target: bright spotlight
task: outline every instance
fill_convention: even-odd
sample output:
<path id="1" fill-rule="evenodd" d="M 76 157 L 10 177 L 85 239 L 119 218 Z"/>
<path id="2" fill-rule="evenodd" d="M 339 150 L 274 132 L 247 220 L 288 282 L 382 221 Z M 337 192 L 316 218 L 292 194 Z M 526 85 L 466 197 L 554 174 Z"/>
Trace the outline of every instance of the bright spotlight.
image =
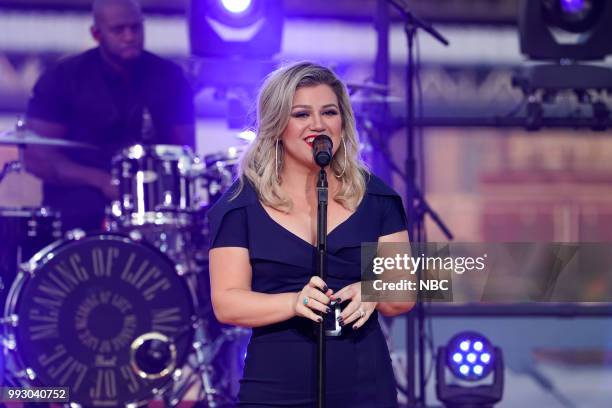
<path id="1" fill-rule="evenodd" d="M 221 0 L 223 7 L 228 11 L 232 13 L 236 13 L 237 14 L 245 12 L 251 5 L 252 1 L 250 0 Z"/>

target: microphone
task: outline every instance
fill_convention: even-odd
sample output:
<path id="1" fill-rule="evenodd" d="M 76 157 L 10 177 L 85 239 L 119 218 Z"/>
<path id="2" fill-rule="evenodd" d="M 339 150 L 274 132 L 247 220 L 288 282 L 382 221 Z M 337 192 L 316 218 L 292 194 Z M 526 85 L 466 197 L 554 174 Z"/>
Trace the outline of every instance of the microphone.
<path id="1" fill-rule="evenodd" d="M 312 146 L 314 162 L 322 168 L 328 166 L 331 161 L 332 157 L 332 153 L 333 143 L 331 139 L 328 135 L 322 134 L 315 137 Z"/>

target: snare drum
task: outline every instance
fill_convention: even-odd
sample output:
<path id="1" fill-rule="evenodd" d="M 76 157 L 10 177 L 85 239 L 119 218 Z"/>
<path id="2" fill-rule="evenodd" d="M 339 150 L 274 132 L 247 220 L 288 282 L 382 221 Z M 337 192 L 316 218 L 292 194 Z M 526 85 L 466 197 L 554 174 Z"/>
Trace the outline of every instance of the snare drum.
<path id="1" fill-rule="evenodd" d="M 119 186 L 120 199 L 113 204 L 113 215 L 120 220 L 123 226 L 162 225 L 189 225 L 189 211 L 194 208 L 193 195 L 193 173 L 194 155 L 190 149 L 182 146 L 166 145 L 135 145 L 125 149 L 113 159 L 113 183 Z"/>
<path id="2" fill-rule="evenodd" d="M 7 324 L 5 336 L 9 345 L 8 357 L 17 374 L 17 382 L 23 386 L 70 387 L 70 400 L 83 406 L 115 407 L 144 402 L 170 386 L 172 378 L 185 363 L 193 338 L 194 305 L 193 296 L 185 280 L 176 274 L 174 267 L 167 257 L 151 247 L 117 234 L 99 234 L 75 240 L 61 241 L 46 248 L 34 256 L 19 274 L 10 291 L 5 314 Z"/>

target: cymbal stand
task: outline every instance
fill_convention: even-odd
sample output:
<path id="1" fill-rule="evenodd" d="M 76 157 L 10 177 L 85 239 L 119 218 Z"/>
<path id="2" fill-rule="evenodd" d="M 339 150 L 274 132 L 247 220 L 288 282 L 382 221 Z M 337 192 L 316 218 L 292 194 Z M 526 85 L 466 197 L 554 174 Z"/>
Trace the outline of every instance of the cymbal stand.
<path id="1" fill-rule="evenodd" d="M 18 154 L 17 160 L 11 161 L 5 164 L 0 172 L 0 182 L 10 173 L 18 173 L 25 172 L 25 152 L 26 144 L 17 144 Z M 16 124 L 15 128 L 17 132 L 25 130 L 25 124 L 23 120 L 19 119 Z"/>
<path id="2" fill-rule="evenodd" d="M 17 173 L 21 172 L 23 168 L 22 163 L 19 159 L 15 161 L 11 161 L 5 164 L 0 172 L 0 181 L 1 183 L 7 174 L 11 173 Z"/>
<path id="3" fill-rule="evenodd" d="M 425 237 L 424 208 L 416 207 L 415 202 L 419 199 L 416 166 L 417 161 L 415 145 L 415 98 L 414 91 L 417 79 L 415 57 L 415 43 L 417 31 L 421 29 L 442 44 L 448 47 L 449 43 L 435 28 L 412 13 L 407 3 L 403 0 L 387 0 L 400 13 L 404 22 L 404 29 L 408 46 L 406 70 L 406 143 L 405 172 L 406 198 L 405 202 L 409 237 L 412 245 L 425 243 Z M 416 407 L 426 407 L 425 348 L 425 314 L 423 293 L 418 289 L 415 309 L 416 313 L 416 319 L 418 360 L 416 366 L 419 382 L 418 387 L 419 391 L 418 396 L 414 402 Z M 407 320 L 406 327 L 408 367 L 407 376 L 415 374 L 414 365 L 414 317 L 411 313 Z M 416 276 L 418 282 L 422 277 L 422 268 L 417 268 Z"/>
<path id="4" fill-rule="evenodd" d="M 189 268 L 187 273 L 182 274 L 191 293 L 196 311 L 196 315 L 193 320 L 194 338 L 192 345 L 192 352 L 188 359 L 187 364 L 190 370 L 189 374 L 183 378 L 175 380 L 175 386 L 170 389 L 164 397 L 166 405 L 170 407 L 176 407 L 193 387 L 199 384 L 198 402 L 194 407 L 218 408 L 234 406 L 235 402 L 230 395 L 227 385 L 221 382 L 214 364 L 220 354 L 224 345 L 246 335 L 248 330 L 241 328 L 230 328 L 222 329 L 220 334 L 214 338 L 210 333 L 208 316 L 210 311 L 204 310 L 198 299 L 198 274 Z M 182 250 L 189 252 L 187 247 Z M 172 260 L 173 254 L 168 254 Z"/>
<path id="5" fill-rule="evenodd" d="M 193 345 L 194 353 L 188 364 L 192 370 L 190 374 L 178 384 L 166 398 L 166 404 L 171 407 L 175 407 L 184 397 L 191 388 L 199 382 L 200 388 L 198 399 L 195 408 L 200 406 L 210 408 L 217 408 L 233 406 L 235 403 L 223 385 L 218 383 L 215 378 L 215 369 L 213 363 L 218 356 L 222 346 L 227 342 L 232 342 L 244 335 L 247 330 L 238 328 L 224 329 L 221 334 L 214 341 L 210 341 L 209 337 L 206 333 L 206 326 L 203 318 L 199 318 L 194 325 L 195 329 L 195 337 Z"/>
<path id="6" fill-rule="evenodd" d="M 198 318 L 194 325 L 195 331 L 193 345 L 194 354 L 190 356 L 187 364 L 191 370 L 190 374 L 179 383 L 165 398 L 167 407 L 176 407 L 192 387 L 198 383 L 201 383 L 200 394 L 198 400 L 205 401 L 208 407 L 215 408 L 220 406 L 216 404 L 219 392 L 213 385 L 213 376 L 214 370 L 212 363 L 218 351 L 219 347 L 214 350 L 209 349 L 210 342 L 206 336 L 203 319 Z"/>

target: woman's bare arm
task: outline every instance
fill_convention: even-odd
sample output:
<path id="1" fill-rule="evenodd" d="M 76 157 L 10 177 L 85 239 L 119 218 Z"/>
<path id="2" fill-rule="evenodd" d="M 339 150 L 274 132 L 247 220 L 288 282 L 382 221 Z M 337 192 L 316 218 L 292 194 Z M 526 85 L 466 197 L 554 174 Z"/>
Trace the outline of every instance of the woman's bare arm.
<path id="1" fill-rule="evenodd" d="M 235 325 L 249 327 L 259 327 L 287 320 L 295 316 L 294 305 L 297 299 L 298 293 L 265 294 L 252 291 L 251 286 L 252 271 L 249 260 L 248 249 L 237 247 L 223 247 L 211 249 L 209 253 L 210 265 L 210 273 L 212 300 L 215 315 L 220 322 Z"/>
<path id="2" fill-rule="evenodd" d="M 403 302 L 379 302 L 377 306 L 377 310 L 385 316 L 395 316 L 410 311 L 413 307 L 415 303 L 412 301 L 407 301 Z M 378 241 L 379 243 L 383 243 L 387 242 L 392 243 L 408 243 L 409 239 L 408 234 L 406 230 L 380 237 Z"/>

